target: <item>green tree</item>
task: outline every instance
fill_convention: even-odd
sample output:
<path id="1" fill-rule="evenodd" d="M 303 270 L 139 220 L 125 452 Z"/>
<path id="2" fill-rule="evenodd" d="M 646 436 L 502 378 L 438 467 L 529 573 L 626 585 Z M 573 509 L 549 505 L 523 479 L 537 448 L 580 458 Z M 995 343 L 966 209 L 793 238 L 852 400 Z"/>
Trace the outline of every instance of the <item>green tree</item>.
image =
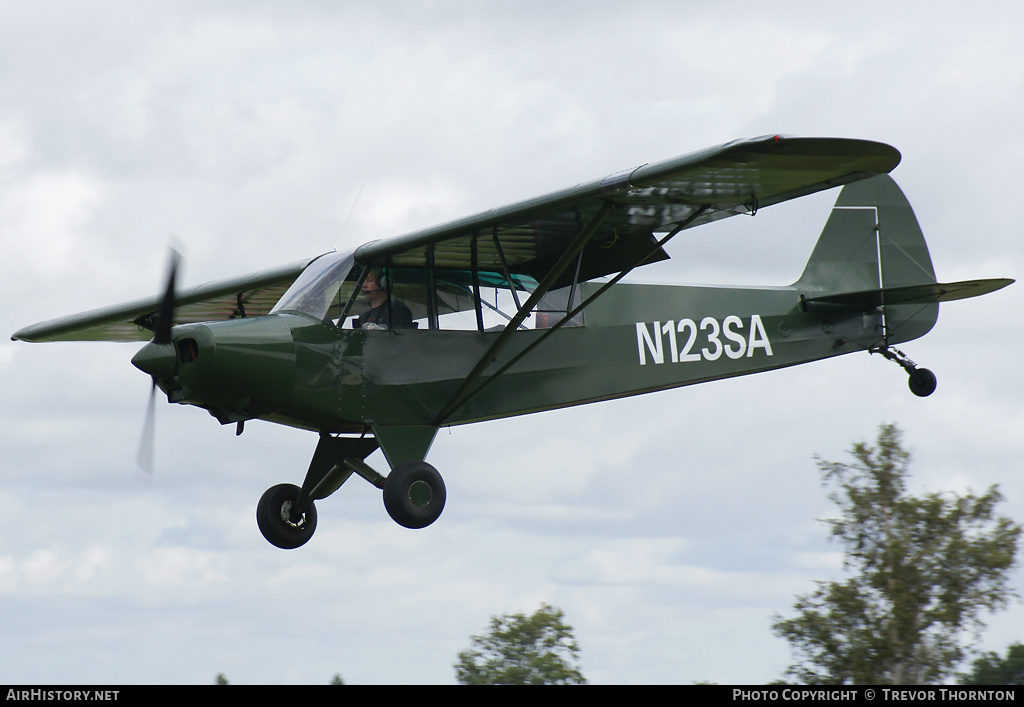
<path id="1" fill-rule="evenodd" d="M 484 636 L 472 636 L 470 649 L 459 653 L 455 666 L 457 682 L 465 685 L 526 684 L 585 684 L 586 680 L 579 668 L 579 648 L 575 640 L 572 627 L 564 623 L 564 615 L 562 611 L 543 603 L 536 612 L 529 616 L 517 614 L 490 617 L 490 633 Z"/>
<path id="2" fill-rule="evenodd" d="M 329 684 L 332 685 L 345 685 L 344 681 L 340 674 L 341 673 L 336 673 L 333 677 Z"/>
<path id="3" fill-rule="evenodd" d="M 1015 643 L 1009 646 L 1005 660 L 994 652 L 984 653 L 973 662 L 973 668 L 971 672 L 960 676 L 959 685 L 1024 685 L 1024 644 Z"/>
<path id="4" fill-rule="evenodd" d="M 1014 563 L 1022 527 L 1007 518 L 995 516 L 995 506 L 1003 499 L 995 486 L 981 496 L 931 493 L 917 498 L 906 493 L 910 455 L 903 447 L 898 427 L 882 425 L 875 448 L 858 443 L 850 452 L 857 462 L 851 465 L 817 460 L 825 483 L 835 487 L 829 498 L 839 506 L 841 518 L 829 520 L 832 538 L 845 546 L 844 566 L 850 576 L 845 582 L 820 582 L 815 593 L 797 598 L 794 618 L 775 617 L 773 633 L 788 640 L 800 659 L 786 674 L 806 684 L 909 684 L 942 681 L 965 657 L 964 642 L 982 628 L 981 614 L 1003 608 L 1013 594 L 1006 581 Z"/>
<path id="5" fill-rule="evenodd" d="M 218 673 L 215 679 L 215 685 L 228 685 L 229 683 L 224 673 Z"/>

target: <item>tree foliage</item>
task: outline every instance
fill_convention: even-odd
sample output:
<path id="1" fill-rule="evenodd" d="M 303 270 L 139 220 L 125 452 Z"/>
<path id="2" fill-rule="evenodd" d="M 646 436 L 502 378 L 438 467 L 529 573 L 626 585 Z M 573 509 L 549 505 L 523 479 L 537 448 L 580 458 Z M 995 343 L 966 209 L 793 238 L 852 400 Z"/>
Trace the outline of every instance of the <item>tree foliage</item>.
<path id="1" fill-rule="evenodd" d="M 994 652 L 984 653 L 973 662 L 971 672 L 960 676 L 959 685 L 1024 685 L 1024 644 L 1014 643 L 1008 647 L 1006 658 L 1002 658 Z"/>
<path id="2" fill-rule="evenodd" d="M 1013 593 L 1006 580 L 1014 565 L 1021 527 L 1007 518 L 995 516 L 995 506 L 1003 499 L 994 486 L 981 496 L 931 493 L 917 498 L 906 493 L 910 455 L 903 447 L 899 429 L 893 425 L 882 425 L 875 448 L 857 443 L 851 452 L 856 464 L 817 461 L 825 483 L 835 487 L 829 498 L 839 506 L 841 518 L 829 520 L 832 538 L 845 547 L 844 566 L 850 576 L 845 582 L 821 582 L 816 592 L 797 598 L 795 618 L 776 617 L 772 631 L 789 641 L 801 660 L 786 673 L 807 684 L 909 684 L 939 681 L 949 676 L 965 656 L 964 641 L 983 626 L 981 615 L 1004 607 Z"/>
<path id="3" fill-rule="evenodd" d="M 575 640 L 572 627 L 564 623 L 563 611 L 543 603 L 533 615 L 516 614 L 491 617 L 489 634 L 482 636 L 472 636 L 470 649 L 459 653 L 455 666 L 457 682 L 466 685 L 516 684 L 521 685 L 560 684 L 585 684 L 586 680 L 579 668 L 579 648 Z"/>

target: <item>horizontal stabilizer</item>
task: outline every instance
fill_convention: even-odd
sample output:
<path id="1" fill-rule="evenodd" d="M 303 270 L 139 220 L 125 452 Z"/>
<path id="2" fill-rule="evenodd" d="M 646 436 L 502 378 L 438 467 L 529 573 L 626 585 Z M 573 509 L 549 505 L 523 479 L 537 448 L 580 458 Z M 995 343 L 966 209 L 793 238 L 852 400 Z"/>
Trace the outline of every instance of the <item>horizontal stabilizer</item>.
<path id="1" fill-rule="evenodd" d="M 860 310 L 869 310 L 886 305 L 909 304 L 926 304 L 964 299 L 983 295 L 1004 288 L 1015 281 L 1011 279 L 1001 278 L 963 281 L 952 283 L 937 283 L 907 286 L 880 288 L 801 299 L 805 308 L 812 309 L 817 305 L 822 305 Z"/>

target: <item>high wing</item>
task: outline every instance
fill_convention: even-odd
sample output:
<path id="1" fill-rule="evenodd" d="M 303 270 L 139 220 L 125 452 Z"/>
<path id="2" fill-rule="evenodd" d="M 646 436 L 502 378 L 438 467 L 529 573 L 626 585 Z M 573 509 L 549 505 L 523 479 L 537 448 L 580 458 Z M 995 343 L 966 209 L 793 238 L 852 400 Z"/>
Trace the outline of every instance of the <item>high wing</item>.
<path id="1" fill-rule="evenodd" d="M 760 208 L 893 170 L 902 158 L 896 149 L 881 143 L 847 139 L 768 136 L 733 142 L 671 160 L 623 171 L 593 182 L 389 240 L 368 243 L 356 250 L 356 262 L 403 267 L 427 266 L 485 270 L 530 276 L 540 282 L 572 247 L 581 255 L 575 268 L 567 268 L 549 283 L 553 289 L 668 258 L 653 234 L 670 233 L 741 213 L 754 213 Z M 586 228 L 591 227 L 585 243 L 572 245 Z"/>
<path id="2" fill-rule="evenodd" d="M 679 158 L 620 172 L 590 183 L 400 237 L 366 244 L 355 252 L 356 262 L 400 267 L 434 267 L 532 276 L 540 285 L 507 330 L 512 331 L 547 291 L 614 273 L 621 275 L 636 267 L 668 258 L 661 246 L 680 230 L 741 213 L 755 213 L 759 208 L 893 170 L 900 160 L 900 152 L 887 145 L 862 140 L 770 136 L 733 142 Z M 177 293 L 175 300 L 175 324 L 266 314 L 311 260 L 260 273 L 204 285 Z M 27 341 L 149 341 L 161 298 L 154 297 L 32 325 L 16 332 L 11 339 Z M 668 233 L 657 241 L 654 233 Z"/>
<path id="3" fill-rule="evenodd" d="M 784 137 L 776 135 L 733 142 L 657 164 L 643 165 L 576 187 L 400 237 L 366 244 L 355 251 L 356 262 L 392 267 L 448 268 L 467 271 L 503 273 L 510 282 L 515 275 L 531 276 L 539 285 L 488 348 L 437 417 L 439 425 L 635 267 L 669 258 L 661 247 L 681 230 L 742 213 L 754 214 L 760 208 L 892 171 L 902 159 L 897 149 L 881 143 L 849 139 Z M 549 291 L 610 274 L 613 278 L 563 317 L 497 371 L 487 371 L 531 310 Z"/>
<path id="4" fill-rule="evenodd" d="M 228 319 L 266 314 L 311 260 L 231 279 L 209 283 L 178 292 L 175 298 L 174 324 Z M 25 327 L 12 335 L 12 340 L 35 342 L 70 341 L 149 341 L 153 335 L 154 318 L 160 306 L 161 295 L 149 298 L 73 315 Z"/>

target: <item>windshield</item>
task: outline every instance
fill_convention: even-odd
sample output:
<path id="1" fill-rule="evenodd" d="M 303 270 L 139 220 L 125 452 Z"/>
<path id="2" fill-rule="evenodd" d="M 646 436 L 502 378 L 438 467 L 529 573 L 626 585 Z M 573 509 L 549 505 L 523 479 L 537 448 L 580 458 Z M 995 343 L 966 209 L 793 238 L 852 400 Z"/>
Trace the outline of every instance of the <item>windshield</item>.
<path id="1" fill-rule="evenodd" d="M 357 284 L 355 280 L 348 279 L 354 263 L 353 253 L 330 253 L 322 256 L 310 263 L 272 309 L 271 313 L 282 311 L 295 311 L 304 313 L 319 319 L 326 319 L 333 306 L 337 312 L 347 303 Z"/>

